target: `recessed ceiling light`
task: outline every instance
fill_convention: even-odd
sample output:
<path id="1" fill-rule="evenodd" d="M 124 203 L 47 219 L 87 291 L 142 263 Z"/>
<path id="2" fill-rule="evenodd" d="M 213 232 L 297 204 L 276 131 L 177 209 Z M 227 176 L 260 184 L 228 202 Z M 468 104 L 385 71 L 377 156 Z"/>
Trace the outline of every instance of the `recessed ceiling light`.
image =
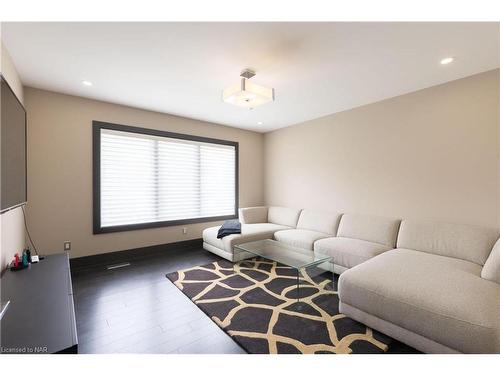
<path id="1" fill-rule="evenodd" d="M 264 123 L 262 121 L 258 121 L 257 123 L 258 125 L 262 125 Z"/>
<path id="2" fill-rule="evenodd" d="M 447 57 L 445 58 L 444 58 L 440 61 L 441 65 L 446 65 L 451 63 L 455 60 L 454 59 L 453 57 Z"/>
<path id="3" fill-rule="evenodd" d="M 88 86 L 92 86 L 93 84 L 92 82 L 85 80 L 83 80 L 82 83 L 83 85 Z"/>

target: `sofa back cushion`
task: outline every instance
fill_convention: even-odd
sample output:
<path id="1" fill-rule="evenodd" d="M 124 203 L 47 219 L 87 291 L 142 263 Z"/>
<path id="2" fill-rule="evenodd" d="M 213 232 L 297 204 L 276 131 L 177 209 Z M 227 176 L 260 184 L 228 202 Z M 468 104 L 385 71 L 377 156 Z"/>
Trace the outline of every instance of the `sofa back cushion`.
<path id="1" fill-rule="evenodd" d="M 290 208 L 282 207 L 272 206 L 268 208 L 268 222 L 270 223 L 288 226 L 291 227 L 296 227 L 298 219 L 301 209 Z"/>
<path id="2" fill-rule="evenodd" d="M 239 219 L 242 224 L 267 223 L 268 221 L 268 208 L 264 206 L 255 207 L 239 208 Z"/>
<path id="3" fill-rule="evenodd" d="M 495 244 L 490 254 L 485 263 L 481 273 L 481 277 L 488 280 L 493 281 L 500 284 L 500 238 Z"/>
<path id="4" fill-rule="evenodd" d="M 363 240 L 381 244 L 394 248 L 395 246 L 399 227 L 401 220 L 399 219 L 389 218 L 376 216 L 353 214 L 344 214 L 341 218 L 338 231 L 336 236 Z"/>
<path id="5" fill-rule="evenodd" d="M 494 229 L 462 224 L 441 223 L 429 221 L 403 220 L 400 229 L 397 243 L 397 247 L 416 250 L 425 252 L 469 261 L 480 265 L 484 265 L 498 236 L 498 232 Z"/>
<path id="6" fill-rule="evenodd" d="M 315 231 L 325 233 L 330 235 L 335 236 L 337 231 L 341 215 L 337 213 L 329 213 L 305 209 L 301 211 L 298 221 L 297 226 L 298 229 L 303 229 Z"/>

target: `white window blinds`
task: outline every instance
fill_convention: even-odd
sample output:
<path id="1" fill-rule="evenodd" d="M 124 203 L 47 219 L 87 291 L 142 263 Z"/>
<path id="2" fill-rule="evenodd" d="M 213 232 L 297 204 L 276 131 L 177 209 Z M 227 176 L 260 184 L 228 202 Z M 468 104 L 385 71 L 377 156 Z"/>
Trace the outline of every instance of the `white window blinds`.
<path id="1" fill-rule="evenodd" d="M 236 208 L 236 146 L 230 145 L 188 140 L 100 128 L 100 228 L 137 224 L 154 223 L 235 215 Z"/>

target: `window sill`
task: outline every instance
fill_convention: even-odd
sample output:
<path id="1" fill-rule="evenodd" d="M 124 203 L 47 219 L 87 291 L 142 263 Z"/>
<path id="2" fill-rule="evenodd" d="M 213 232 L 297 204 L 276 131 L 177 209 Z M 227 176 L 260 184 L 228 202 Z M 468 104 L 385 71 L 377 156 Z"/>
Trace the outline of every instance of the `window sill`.
<path id="1" fill-rule="evenodd" d="M 143 223 L 135 224 L 131 224 L 112 226 L 106 227 L 94 226 L 93 230 L 93 234 L 99 234 L 120 232 L 136 230 L 156 228 L 185 225 L 186 224 L 191 224 L 207 222 L 220 221 L 224 220 L 237 219 L 239 215 L 235 214 L 233 215 L 218 216 L 212 217 L 207 217 L 187 219 L 176 220 L 156 222 Z"/>

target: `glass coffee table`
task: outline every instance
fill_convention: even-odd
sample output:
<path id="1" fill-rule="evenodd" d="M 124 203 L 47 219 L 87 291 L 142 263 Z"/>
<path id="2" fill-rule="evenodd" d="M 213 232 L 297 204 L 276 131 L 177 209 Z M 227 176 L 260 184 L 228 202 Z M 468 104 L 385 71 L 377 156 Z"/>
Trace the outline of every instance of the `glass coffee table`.
<path id="1" fill-rule="evenodd" d="M 271 239 L 265 239 L 267 240 L 262 240 L 235 245 L 235 250 L 242 252 L 246 252 L 263 258 L 268 260 L 275 261 L 284 265 L 290 267 L 296 271 L 296 284 L 297 302 L 299 302 L 300 296 L 300 274 L 301 272 L 313 267 L 332 260 L 332 258 L 328 256 L 314 254 L 313 251 L 307 252 Z M 336 289 L 334 276 L 332 272 L 332 286 L 335 291 Z M 323 270 L 322 272 L 327 272 Z"/>

